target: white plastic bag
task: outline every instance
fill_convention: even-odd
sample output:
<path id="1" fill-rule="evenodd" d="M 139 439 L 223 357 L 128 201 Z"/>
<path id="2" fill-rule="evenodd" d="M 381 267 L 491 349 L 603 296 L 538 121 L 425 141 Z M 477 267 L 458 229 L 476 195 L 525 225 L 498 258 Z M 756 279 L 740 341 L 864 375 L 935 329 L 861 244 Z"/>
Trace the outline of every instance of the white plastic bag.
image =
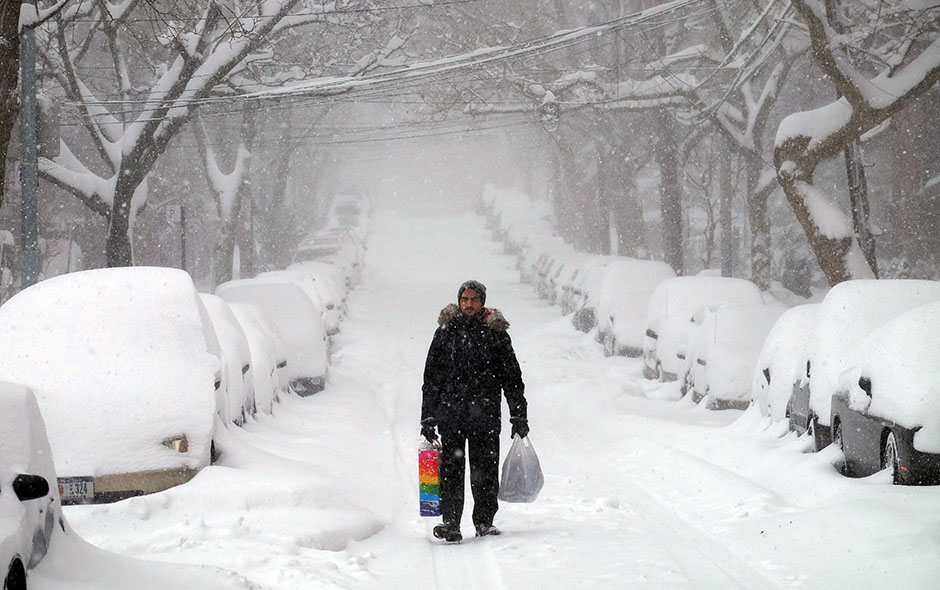
<path id="1" fill-rule="evenodd" d="M 503 501 L 513 503 L 530 503 L 535 501 L 544 483 L 544 479 L 537 454 L 528 437 L 522 438 L 515 436 L 511 447 L 502 466 L 502 473 L 498 498 Z"/>

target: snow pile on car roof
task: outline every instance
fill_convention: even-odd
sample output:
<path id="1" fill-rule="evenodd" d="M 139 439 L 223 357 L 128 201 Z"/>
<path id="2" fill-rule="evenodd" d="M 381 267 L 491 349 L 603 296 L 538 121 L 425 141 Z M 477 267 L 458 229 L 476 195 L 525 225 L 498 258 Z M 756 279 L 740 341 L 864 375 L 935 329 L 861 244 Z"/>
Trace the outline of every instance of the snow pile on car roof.
<path id="1" fill-rule="evenodd" d="M 98 475 L 185 466 L 195 468 L 207 462 L 215 413 L 214 382 L 219 360 L 207 351 L 201 304 L 189 274 L 176 269 L 136 267 L 84 271 L 51 278 L 24 290 L 0 307 L 0 330 L 3 334 L 0 357 L 0 378 L 29 385 L 35 390 L 53 448 L 58 476 Z M 161 444 L 164 438 L 186 434 L 189 451 L 183 454 Z"/>
<path id="2" fill-rule="evenodd" d="M 834 286 L 822 301 L 811 341 L 810 406 L 823 424 L 830 425 L 831 396 L 838 390 L 840 376 L 845 371 L 857 345 L 872 331 L 886 322 L 915 307 L 940 299 L 940 282 L 924 280 L 848 280 Z"/>
<path id="3" fill-rule="evenodd" d="M 864 410 L 866 406 L 869 414 L 890 420 L 909 429 L 923 427 L 915 434 L 914 446 L 922 452 L 940 453 L 940 347 L 940 301 L 914 308 L 876 329 L 863 340 L 855 350 L 855 360 L 842 376 L 841 387 L 850 391 L 850 403 L 855 409 Z M 868 377 L 871 385 L 871 398 L 859 386 L 859 377 Z"/>

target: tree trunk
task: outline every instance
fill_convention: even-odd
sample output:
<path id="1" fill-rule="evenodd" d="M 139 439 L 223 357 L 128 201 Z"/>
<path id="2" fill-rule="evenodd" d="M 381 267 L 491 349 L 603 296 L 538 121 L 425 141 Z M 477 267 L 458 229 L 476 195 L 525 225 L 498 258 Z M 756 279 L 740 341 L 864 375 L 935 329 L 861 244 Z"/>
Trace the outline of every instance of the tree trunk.
<path id="1" fill-rule="evenodd" d="M 126 173 L 122 167 L 115 190 L 111 212 L 109 230 L 106 245 L 106 262 L 108 267 L 124 267 L 133 265 L 133 254 L 130 231 L 131 202 L 140 182 L 132 180 L 135 175 Z"/>
<path id="2" fill-rule="evenodd" d="M 771 286 L 771 255 L 772 249 L 771 228 L 768 212 L 768 201 L 776 185 L 770 181 L 764 186 L 760 185 L 763 162 L 755 157 L 751 156 L 746 158 L 747 188 L 747 208 L 751 237 L 751 251 L 750 255 L 751 269 L 751 280 L 762 290 L 769 290 Z"/>
<path id="3" fill-rule="evenodd" d="M 240 267 L 242 272 L 242 276 L 254 276 L 258 273 L 257 264 L 257 252 L 254 231 L 254 206 L 250 186 L 246 187 L 247 193 L 242 202 L 244 206 L 241 210 L 241 216 L 240 229 L 237 243 L 240 254 Z"/>
<path id="4" fill-rule="evenodd" d="M 867 263 L 876 277 L 878 276 L 875 241 L 871 231 L 867 181 L 857 139 L 847 144 L 845 150 L 845 161 L 852 214 L 854 233 Z"/>
<path id="5" fill-rule="evenodd" d="M 648 258 L 648 251 L 645 239 L 646 231 L 642 208 L 637 200 L 635 178 L 636 168 L 627 161 L 627 151 L 624 142 L 620 141 L 616 144 L 611 164 L 611 184 L 609 188 L 612 198 L 611 211 L 612 221 L 617 237 L 617 254 L 639 258 Z"/>
<path id="6" fill-rule="evenodd" d="M 558 230 L 567 241 L 582 248 L 585 231 L 583 210 L 581 206 L 582 200 L 575 198 L 579 194 L 578 179 L 582 170 L 575 161 L 576 153 L 565 133 L 558 133 L 556 137 L 559 148 L 561 191 L 557 195 L 554 209 L 559 225 Z"/>
<path id="7" fill-rule="evenodd" d="M 594 211 L 593 228 L 592 233 L 596 233 L 595 246 L 595 251 L 601 254 L 607 255 L 612 253 L 613 248 L 611 232 L 613 206 L 611 172 L 612 141 L 595 142 L 598 164 L 596 202 L 596 211 Z"/>
<path id="8" fill-rule="evenodd" d="M 233 235 L 233 224 L 229 223 L 223 223 L 221 227 L 219 243 L 215 246 L 214 269 L 214 278 L 216 286 L 233 279 L 234 250 L 236 241 Z"/>
<path id="9" fill-rule="evenodd" d="M 683 274 L 684 265 L 683 252 L 683 229 L 681 187 L 679 182 L 677 148 L 671 115 L 668 111 L 660 110 L 655 115 L 656 123 L 660 137 L 655 151 L 660 173 L 660 198 L 663 248 L 665 260 L 679 275 Z"/>
<path id="10" fill-rule="evenodd" d="M 809 240 L 810 245 L 816 256 L 820 266 L 831 286 L 855 278 L 850 271 L 846 258 L 855 241 L 852 237 L 839 237 L 831 238 L 824 235 L 816 224 L 811 215 L 805 199 L 805 194 L 808 189 L 812 188 L 812 184 L 788 174 L 778 174 L 778 180 L 786 195 L 788 201 Z"/>
<path id="11" fill-rule="evenodd" d="M 288 231 L 295 226 L 287 223 L 281 223 L 281 216 L 286 216 L 286 191 L 290 168 L 291 158 L 297 146 L 290 142 L 283 142 L 278 150 L 278 157 L 274 163 L 276 169 L 273 185 L 262 202 L 257 203 L 258 207 L 256 221 L 259 226 L 256 230 L 261 247 L 261 266 L 271 268 L 283 268 L 289 264 L 290 250 L 284 246 L 289 242 Z M 309 194 L 314 197 L 317 193 L 315 187 L 308 187 Z M 310 208 L 316 208 L 316 202 L 310 202 Z"/>
<path id="12" fill-rule="evenodd" d="M 10 139 L 14 129 L 18 111 L 17 92 L 18 88 L 19 48 L 18 26 L 20 7 L 20 2 L 12 0 L 0 0 L 0 206 L 2 206 L 4 198 L 6 160 Z"/>
<path id="13" fill-rule="evenodd" d="M 719 213 L 719 225 L 721 238 L 720 247 L 721 269 L 721 277 L 733 277 L 734 265 L 734 245 L 732 207 L 733 197 L 732 166 L 731 160 L 733 147 L 731 140 L 721 135 L 717 140 L 723 153 L 718 157 Z"/>

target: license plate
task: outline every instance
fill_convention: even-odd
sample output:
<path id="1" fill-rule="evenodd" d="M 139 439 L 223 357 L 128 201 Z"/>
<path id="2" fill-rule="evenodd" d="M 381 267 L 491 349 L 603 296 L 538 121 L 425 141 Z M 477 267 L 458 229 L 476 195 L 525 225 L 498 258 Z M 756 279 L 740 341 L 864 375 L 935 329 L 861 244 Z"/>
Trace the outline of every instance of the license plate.
<path id="1" fill-rule="evenodd" d="M 60 497 L 63 503 L 80 503 L 93 501 L 94 495 L 94 478 L 90 476 L 79 476 L 75 477 L 61 477 L 57 479 Z"/>

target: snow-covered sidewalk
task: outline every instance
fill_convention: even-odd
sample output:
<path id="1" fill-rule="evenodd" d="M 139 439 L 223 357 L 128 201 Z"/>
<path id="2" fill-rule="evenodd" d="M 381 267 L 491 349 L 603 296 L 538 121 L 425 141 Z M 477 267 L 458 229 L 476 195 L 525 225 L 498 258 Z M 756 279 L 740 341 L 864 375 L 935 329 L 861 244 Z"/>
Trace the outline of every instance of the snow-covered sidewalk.
<path id="1" fill-rule="evenodd" d="M 477 216 L 405 218 L 381 209 L 373 221 L 363 281 L 349 299 L 349 314 L 335 340 L 329 387 L 313 397 L 284 399 L 274 413 L 227 432 L 221 443 L 222 459 L 182 487 L 114 504 L 66 508 L 65 514 L 77 532 L 92 543 L 118 553 L 174 563 L 215 565 L 244 575 L 258 587 L 282 590 L 328 588 L 718 588 L 934 586 L 940 577 L 937 488 L 895 488 L 882 476 L 850 481 L 835 472 L 836 451 L 807 455 L 808 443 L 741 412 L 709 412 L 677 398 L 675 387 L 643 381 L 638 359 L 605 358 L 601 347 L 519 282 L 513 258 L 500 254 Z M 547 480 L 537 503 L 503 504 L 495 520 L 504 535 L 444 546 L 429 537 L 435 520 L 418 517 L 417 464 L 421 373 L 440 308 L 455 300 L 458 284 L 472 277 L 488 285 L 488 305 L 505 313 L 527 387 L 532 440 Z M 508 420 L 503 430 L 504 454 L 509 442 Z"/>

